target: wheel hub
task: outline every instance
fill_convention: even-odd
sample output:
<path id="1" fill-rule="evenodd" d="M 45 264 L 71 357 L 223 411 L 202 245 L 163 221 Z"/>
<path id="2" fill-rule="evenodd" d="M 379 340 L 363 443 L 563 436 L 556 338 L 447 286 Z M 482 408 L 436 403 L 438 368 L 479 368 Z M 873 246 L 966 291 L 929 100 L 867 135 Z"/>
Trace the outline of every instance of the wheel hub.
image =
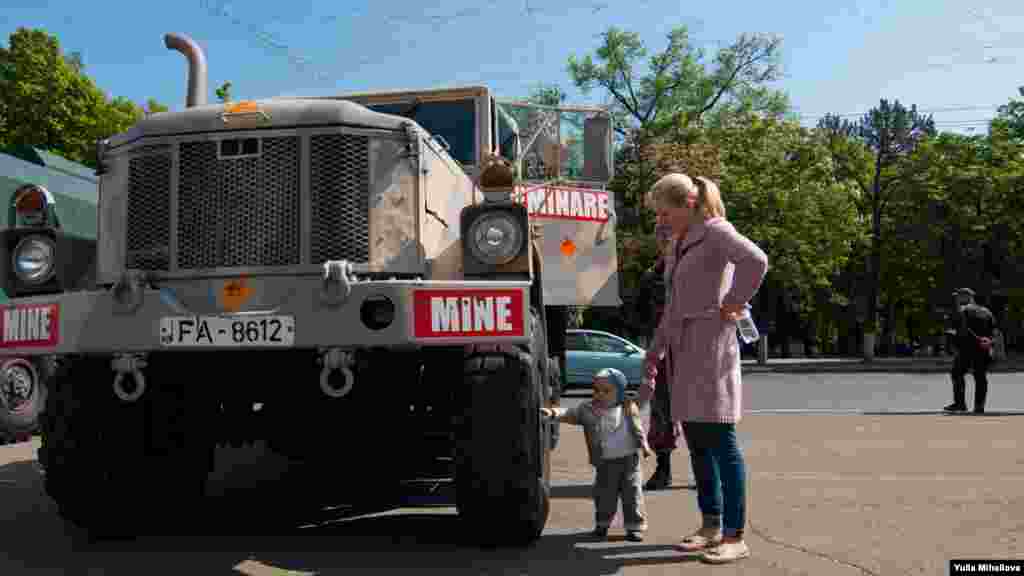
<path id="1" fill-rule="evenodd" d="M 0 401 L 5 409 L 11 412 L 18 412 L 24 409 L 33 396 L 36 384 L 34 375 L 30 365 L 23 361 L 18 360 L 7 363 L 0 371 L 2 378 L 0 385 Z"/>

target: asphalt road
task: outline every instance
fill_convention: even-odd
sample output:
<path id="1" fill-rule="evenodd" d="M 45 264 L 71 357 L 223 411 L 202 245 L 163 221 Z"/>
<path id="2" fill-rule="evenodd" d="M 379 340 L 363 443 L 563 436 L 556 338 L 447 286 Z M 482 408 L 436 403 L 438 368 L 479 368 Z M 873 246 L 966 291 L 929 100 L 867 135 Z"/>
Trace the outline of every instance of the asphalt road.
<path id="1" fill-rule="evenodd" d="M 865 373 L 750 373 L 743 376 L 744 407 L 747 412 L 893 412 L 928 412 L 940 410 L 952 401 L 952 387 L 949 374 Z M 989 388 L 986 408 L 990 411 L 1024 411 L 1024 374 L 1020 373 L 989 374 Z M 569 407 L 591 396 L 588 389 L 575 389 L 567 392 L 561 405 Z M 972 406 L 974 389 L 972 376 L 967 376 L 967 403 Z"/>
<path id="2" fill-rule="evenodd" d="M 947 554 L 934 551 L 955 544 L 962 558 L 1018 556 L 1017 541 L 1024 542 L 1019 522 L 1023 494 L 1018 489 L 1022 464 L 1017 447 L 1019 418 L 962 418 L 938 416 L 788 416 L 756 411 L 933 410 L 949 402 L 949 377 L 938 374 L 766 374 L 744 376 L 747 406 L 753 413 L 740 431 L 752 472 L 752 539 L 757 557 L 735 567 L 705 567 L 673 551 L 670 544 L 698 518 L 692 491 L 684 489 L 688 474 L 685 449 L 674 454 L 678 489 L 650 495 L 648 507 L 653 527 L 646 543 L 588 543 L 584 535 L 591 528 L 593 509 L 589 499 L 592 471 L 586 462 L 582 436 L 576 427 L 563 427 L 563 442 L 553 455 L 552 513 L 542 540 L 533 548 L 482 549 L 463 540 L 453 507 L 395 509 L 365 503 L 365 494 L 339 492 L 326 477 L 314 476 L 259 448 L 217 451 L 217 470 L 210 476 L 208 506 L 188 525 L 122 542 L 92 542 L 57 516 L 54 504 L 44 493 L 34 454 L 39 439 L 0 448 L 0 574 L 186 574 L 273 575 L 326 574 L 652 574 L 689 572 L 732 575 L 936 573 Z M 1024 409 L 1024 375 L 993 375 L 989 409 Z M 835 538 L 815 536 L 841 512 L 846 519 Z M 339 465 L 372 478 L 372 472 L 342 458 Z M 932 523 L 935 510 L 949 511 L 939 524 Z M 581 402 L 588 394 L 575 394 L 562 404 Z M 956 532 L 965 521 L 969 531 Z"/>

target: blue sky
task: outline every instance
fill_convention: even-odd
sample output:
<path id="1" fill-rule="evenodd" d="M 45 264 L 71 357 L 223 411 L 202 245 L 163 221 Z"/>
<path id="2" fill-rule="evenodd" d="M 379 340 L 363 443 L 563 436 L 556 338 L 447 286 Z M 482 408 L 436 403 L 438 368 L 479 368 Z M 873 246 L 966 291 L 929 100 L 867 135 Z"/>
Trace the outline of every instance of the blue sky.
<path id="1" fill-rule="evenodd" d="M 141 102 L 152 96 L 175 109 L 183 108 L 186 80 L 185 58 L 162 45 L 165 31 L 190 34 L 206 49 L 210 71 L 210 100 L 217 85 L 230 79 L 235 99 L 478 83 L 488 84 L 501 97 L 523 96 L 538 82 L 556 82 L 569 89 L 573 102 L 602 102 L 601 93 L 584 96 L 572 90 L 565 69 L 568 56 L 594 51 L 600 33 L 611 25 L 638 32 L 651 49 L 662 49 L 666 32 L 678 24 L 688 25 L 695 45 L 706 47 L 709 54 L 744 31 L 782 34 L 786 77 L 775 86 L 786 91 L 807 124 L 825 112 L 852 114 L 864 112 L 886 97 L 932 111 L 941 129 L 984 129 L 984 123 L 1024 85 L 1024 2 L 1009 0 L 982 2 L 927 0 L 849 0 L 842 2 L 684 2 L 668 0 L 426 0 L 418 2 L 295 0 L 180 0 L 163 3 L 56 0 L 3 0 L 0 28 L 3 44 L 18 26 L 39 27 L 57 36 L 66 52 L 81 51 L 88 72 L 105 91 Z"/>

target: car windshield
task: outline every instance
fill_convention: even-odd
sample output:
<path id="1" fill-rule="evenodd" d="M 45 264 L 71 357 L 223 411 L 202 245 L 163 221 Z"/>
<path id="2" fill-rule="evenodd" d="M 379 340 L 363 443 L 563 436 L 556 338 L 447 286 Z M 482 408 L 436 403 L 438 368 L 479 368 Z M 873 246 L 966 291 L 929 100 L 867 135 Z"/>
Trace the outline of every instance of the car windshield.
<path id="1" fill-rule="evenodd" d="M 615 353 L 625 352 L 628 348 L 626 344 L 616 339 L 602 335 L 590 335 L 589 339 L 593 350 L 598 352 Z"/>
<path id="2" fill-rule="evenodd" d="M 585 335 L 579 333 L 567 334 L 566 345 L 566 350 L 583 351 L 587 350 Z"/>
<path id="3" fill-rule="evenodd" d="M 376 104 L 367 106 L 373 111 L 407 117 L 413 120 L 433 136 L 440 136 L 450 147 L 448 153 L 456 160 L 465 165 L 476 164 L 475 131 L 476 109 L 474 100 L 467 99 L 456 101 L 421 102 L 406 102 L 394 104 Z"/>

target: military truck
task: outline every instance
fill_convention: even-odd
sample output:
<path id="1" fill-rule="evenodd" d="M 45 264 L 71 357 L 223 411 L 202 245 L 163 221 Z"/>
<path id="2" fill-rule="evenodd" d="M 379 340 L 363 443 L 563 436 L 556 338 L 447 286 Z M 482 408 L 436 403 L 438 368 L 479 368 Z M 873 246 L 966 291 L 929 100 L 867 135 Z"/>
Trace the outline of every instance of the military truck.
<path id="1" fill-rule="evenodd" d="M 96 179 L 84 167 L 42 151 L 25 147 L 6 149 L 0 156 L 0 200 L 7 205 L 6 217 L 0 238 L 0 305 L 8 299 L 87 288 L 91 279 L 96 245 L 96 207 L 98 196 Z M 16 307 L 5 309 L 0 332 L 0 444 L 9 441 L 23 441 L 38 431 L 39 419 L 47 397 L 46 375 L 53 370 L 52 356 L 12 356 L 7 350 L 22 345 L 18 337 L 24 333 L 19 322 L 24 318 Z"/>
<path id="2" fill-rule="evenodd" d="M 275 99 L 206 105 L 206 59 L 196 43 L 184 35 L 168 34 L 164 43 L 190 61 L 186 109 L 153 115 L 96 146 L 100 191 L 95 289 L 17 298 L 27 340 L 12 353 L 55 357 L 38 456 L 46 470 L 45 487 L 63 517 L 95 533 L 132 533 L 146 521 L 189 510 L 203 494 L 215 447 L 265 441 L 269 448 L 291 458 L 323 463 L 333 471 L 332 486 L 357 500 L 401 490 L 409 477 L 451 481 L 456 507 L 469 533 L 495 543 L 530 543 L 541 535 L 549 510 L 550 455 L 555 427 L 541 419 L 539 407 L 558 400 L 557 372 L 565 356 L 557 341 L 564 331 L 564 306 L 583 303 L 580 298 L 617 301 L 613 205 L 597 177 L 573 186 L 552 187 L 515 178 L 518 156 L 537 142 L 523 144 L 511 113 L 502 116 L 510 147 L 499 151 L 496 102 L 485 88 Z M 611 138 L 606 117 L 587 124 L 591 176 L 608 170 Z"/>

